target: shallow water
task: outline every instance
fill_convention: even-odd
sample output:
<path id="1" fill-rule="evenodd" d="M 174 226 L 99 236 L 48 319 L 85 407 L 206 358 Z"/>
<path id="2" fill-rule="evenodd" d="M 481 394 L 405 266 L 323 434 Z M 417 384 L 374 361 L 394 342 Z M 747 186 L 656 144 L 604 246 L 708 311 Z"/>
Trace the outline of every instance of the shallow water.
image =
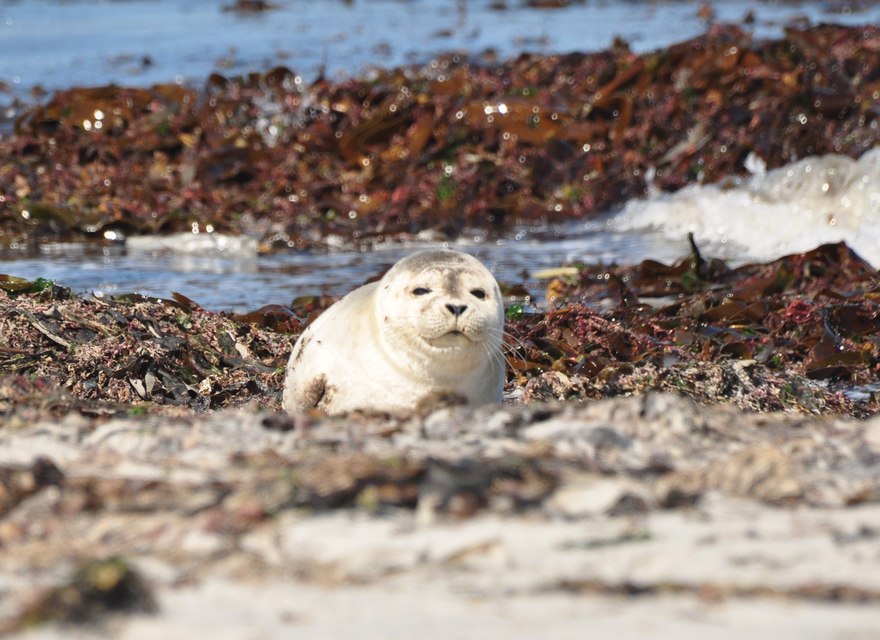
<path id="1" fill-rule="evenodd" d="M 385 245 L 366 251 L 292 252 L 258 256 L 255 251 L 184 250 L 167 248 L 170 244 L 158 238 L 134 248 L 118 246 L 104 248 L 81 244 L 59 244 L 43 246 L 37 255 L 0 255 L 0 271 L 29 279 L 49 278 L 80 293 L 114 294 L 133 291 L 159 297 L 168 297 L 171 291 L 182 293 L 208 309 L 244 312 L 268 304 L 288 304 L 297 296 L 322 294 L 341 295 L 383 271 L 403 256 L 417 250 L 445 245 L 425 242 Z M 480 237 L 454 243 L 452 247 L 473 254 L 483 261 L 503 283 L 526 283 L 537 299 L 541 297 L 542 285 L 532 274 L 539 270 L 574 262 L 605 264 L 629 262 L 650 250 L 652 257 L 671 260 L 687 253 L 687 242 L 663 242 L 656 232 L 617 233 L 607 231 L 600 222 L 586 225 L 580 223 L 534 233 L 525 230 L 507 239 L 488 241 Z"/>
<path id="2" fill-rule="evenodd" d="M 618 35 L 640 53 L 703 34 L 708 24 L 700 15 L 701 3 L 692 0 L 571 2 L 565 8 L 535 9 L 522 0 L 275 0 L 276 10 L 245 15 L 223 9 L 234 0 L 0 0 L 0 80 L 19 96 L 36 85 L 51 90 L 79 85 L 131 84 L 144 85 L 162 82 L 201 81 L 213 71 L 234 75 L 284 64 L 307 78 L 314 78 L 323 66 L 329 77 L 358 74 L 368 67 L 423 63 L 440 53 L 455 50 L 478 54 L 490 49 L 503 59 L 527 51 L 542 53 L 606 49 Z M 755 21 L 743 27 L 758 37 L 781 36 L 783 26 L 794 21 L 870 24 L 880 22 L 880 3 L 827 1 L 795 2 L 759 2 L 752 0 L 729 0 L 711 3 L 715 21 L 741 23 L 750 12 Z"/>

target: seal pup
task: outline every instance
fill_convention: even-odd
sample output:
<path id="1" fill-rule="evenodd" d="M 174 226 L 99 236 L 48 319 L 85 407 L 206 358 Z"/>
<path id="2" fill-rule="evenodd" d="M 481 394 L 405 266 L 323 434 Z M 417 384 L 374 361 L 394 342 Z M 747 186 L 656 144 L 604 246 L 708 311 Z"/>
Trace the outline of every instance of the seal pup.
<path id="1" fill-rule="evenodd" d="M 453 250 L 430 250 L 413 254 L 398 261 L 379 281 L 359 287 L 334 304 L 305 329 L 294 346 L 286 370 L 282 406 L 288 413 L 317 408 L 333 415 L 357 409 L 395 412 L 412 410 L 424 398 L 446 393 L 461 397 L 471 404 L 500 402 L 505 378 L 505 360 L 502 353 L 504 310 L 499 287 L 491 273 L 475 257 Z"/>

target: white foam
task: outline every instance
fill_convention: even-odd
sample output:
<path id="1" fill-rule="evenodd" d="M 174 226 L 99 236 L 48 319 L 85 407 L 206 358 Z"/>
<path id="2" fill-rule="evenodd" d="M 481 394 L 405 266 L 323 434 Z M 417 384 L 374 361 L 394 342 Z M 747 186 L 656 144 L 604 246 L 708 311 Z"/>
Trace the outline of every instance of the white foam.
<path id="1" fill-rule="evenodd" d="M 880 147 L 876 147 L 855 160 L 839 155 L 812 156 L 769 172 L 763 172 L 761 160 L 751 157 L 748 166 L 758 173 L 744 180 L 713 185 L 690 185 L 673 194 L 658 194 L 643 200 L 632 201 L 608 223 L 616 231 L 658 230 L 671 240 L 682 240 L 690 231 L 706 254 L 737 262 L 771 260 L 785 254 L 806 251 L 824 243 L 843 241 L 874 266 L 880 268 Z"/>
<path id="2" fill-rule="evenodd" d="M 246 236 L 233 236 L 210 232 L 193 233 L 184 232 L 161 236 L 154 235 L 138 236 L 133 236 L 126 239 L 126 250 L 137 252 L 215 255 L 250 257 L 256 256 L 258 249 L 258 243 L 256 239 Z"/>

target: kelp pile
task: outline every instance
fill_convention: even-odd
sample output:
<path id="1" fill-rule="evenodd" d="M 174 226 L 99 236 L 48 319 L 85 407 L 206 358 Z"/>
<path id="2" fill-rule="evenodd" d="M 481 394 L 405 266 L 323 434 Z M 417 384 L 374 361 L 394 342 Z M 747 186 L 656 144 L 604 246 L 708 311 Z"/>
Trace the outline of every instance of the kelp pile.
<path id="1" fill-rule="evenodd" d="M 856 157 L 879 142 L 880 28 L 868 26 L 855 28 L 825 25 L 804 30 L 789 28 L 781 40 L 757 42 L 736 26 L 718 26 L 705 35 L 654 53 L 636 56 L 623 42 L 601 53 L 519 57 L 509 62 L 472 62 L 453 54 L 423 67 L 378 71 L 372 77 L 335 83 L 322 78 L 309 84 L 286 67 L 238 79 L 213 75 L 202 90 L 169 84 L 145 88 L 98 87 L 64 90 L 22 115 L 0 144 L 0 243 L 17 245 L 54 239 L 119 238 L 127 234 L 169 232 L 197 228 L 260 235 L 266 247 L 306 247 L 334 234 L 353 240 L 393 237 L 430 229 L 453 236 L 467 228 L 504 229 L 515 223 L 587 216 L 644 193 L 650 171 L 658 188 L 671 190 L 698 179 L 708 181 L 743 172 L 743 160 L 753 151 L 772 168 L 808 155 L 834 152 Z"/>
<path id="2" fill-rule="evenodd" d="M 521 359 L 509 358 L 512 366 L 532 396 L 604 397 L 649 389 L 677 390 L 708 402 L 734 402 L 758 410 L 848 411 L 861 415 L 878 411 L 877 400 L 871 397 L 857 407 L 843 395 L 828 390 L 876 383 L 880 372 L 880 281 L 875 270 L 842 243 L 821 246 L 805 253 L 786 256 L 766 264 L 748 264 L 732 270 L 719 260 L 704 260 L 691 237 L 692 255 L 671 266 L 648 260 L 631 267 L 591 267 L 580 269 L 574 277 L 549 283 L 548 296 L 557 306 L 539 318 L 523 318 L 512 323 L 511 334 L 518 337 L 514 347 Z M 529 377 L 541 371 L 555 372 L 548 379 Z"/>
<path id="3" fill-rule="evenodd" d="M 788 30 L 781 41 L 756 42 L 736 26 L 715 27 L 705 35 L 652 54 L 634 55 L 623 42 L 601 53 L 522 57 L 502 63 L 472 62 L 452 54 L 425 67 L 389 70 L 335 84 L 321 77 L 309 85 L 288 68 L 234 79 L 213 75 L 202 90 L 172 84 L 138 89 L 111 86 L 65 90 L 19 117 L 13 132 L 0 140 L 0 243 L 19 245 L 57 239 L 117 240 L 127 235 L 201 229 L 262 236 L 264 250 L 316 245 L 332 234 L 352 240 L 397 237 L 430 229 L 451 237 L 470 227 L 501 231 L 514 223 L 586 216 L 643 193 L 649 172 L 656 186 L 670 191 L 695 180 L 711 181 L 743 171 L 743 159 L 755 152 L 772 168 L 808 155 L 834 152 L 856 157 L 879 142 L 880 28 L 826 26 Z M 867 414 L 878 410 L 874 398 L 857 403 L 834 390 L 874 382 L 880 365 L 877 274 L 843 245 L 828 246 L 766 264 L 734 268 L 702 258 L 695 244 L 692 255 L 671 267 L 650 261 L 627 267 L 590 266 L 548 286 L 549 310 L 526 314 L 516 305 L 509 310 L 509 393 L 522 398 L 593 398 L 655 389 L 675 389 L 704 402 L 732 402 L 752 409 Z M 181 295 L 163 301 L 134 296 L 81 299 L 47 281 L 29 282 L 0 278 L 0 415 L 28 405 L 58 413 L 73 408 L 98 414 L 186 407 L 200 411 L 252 402 L 276 409 L 285 357 L 309 312 L 331 302 L 323 298 L 303 299 L 292 308 L 278 304 L 239 316 L 211 313 Z"/>
<path id="4" fill-rule="evenodd" d="M 22 406 L 61 415 L 73 409 L 96 416 L 145 411 L 162 407 L 185 407 L 200 411 L 254 402 L 257 406 L 274 405 L 281 380 L 280 374 L 292 344 L 288 331 L 300 329 L 291 310 L 283 314 L 273 307 L 237 320 L 233 316 L 208 312 L 179 293 L 167 301 L 133 294 L 104 298 L 72 296 L 68 290 L 43 281 L 31 283 L 0 275 L 0 415 L 8 414 Z"/>
<path id="5" fill-rule="evenodd" d="M 548 284 L 548 310 L 528 313 L 518 304 L 509 305 L 507 326 L 508 396 L 525 400 L 602 398 L 658 390 L 679 392 L 707 404 L 730 403 L 757 411 L 785 410 L 800 413 L 837 413 L 864 417 L 880 409 L 870 386 L 858 401 L 842 392 L 877 382 L 880 371 L 880 284 L 876 271 L 841 243 L 763 263 L 730 269 L 721 261 L 704 259 L 694 244 L 692 254 L 671 266 L 649 260 L 627 267 L 586 266 Z M 48 282 L 29 283 L 6 278 L 0 284 L 0 415 L 11 415 L 25 406 L 61 415 L 72 409 L 91 415 L 163 411 L 184 407 L 200 412 L 245 404 L 277 411 L 286 356 L 306 320 L 332 301 L 327 298 L 303 298 L 292 308 L 274 304 L 243 315 L 208 312 L 178 293 L 167 301 L 132 295 L 82 299 Z"/>

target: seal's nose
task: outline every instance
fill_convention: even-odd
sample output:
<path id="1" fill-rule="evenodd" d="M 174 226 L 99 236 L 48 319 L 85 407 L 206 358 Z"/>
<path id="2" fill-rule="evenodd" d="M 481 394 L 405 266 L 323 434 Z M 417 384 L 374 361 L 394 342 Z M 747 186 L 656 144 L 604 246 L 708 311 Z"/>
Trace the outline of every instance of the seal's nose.
<path id="1" fill-rule="evenodd" d="M 452 315 L 457 317 L 462 315 L 466 309 L 468 305 L 461 305 L 447 304 L 445 305 Z"/>

